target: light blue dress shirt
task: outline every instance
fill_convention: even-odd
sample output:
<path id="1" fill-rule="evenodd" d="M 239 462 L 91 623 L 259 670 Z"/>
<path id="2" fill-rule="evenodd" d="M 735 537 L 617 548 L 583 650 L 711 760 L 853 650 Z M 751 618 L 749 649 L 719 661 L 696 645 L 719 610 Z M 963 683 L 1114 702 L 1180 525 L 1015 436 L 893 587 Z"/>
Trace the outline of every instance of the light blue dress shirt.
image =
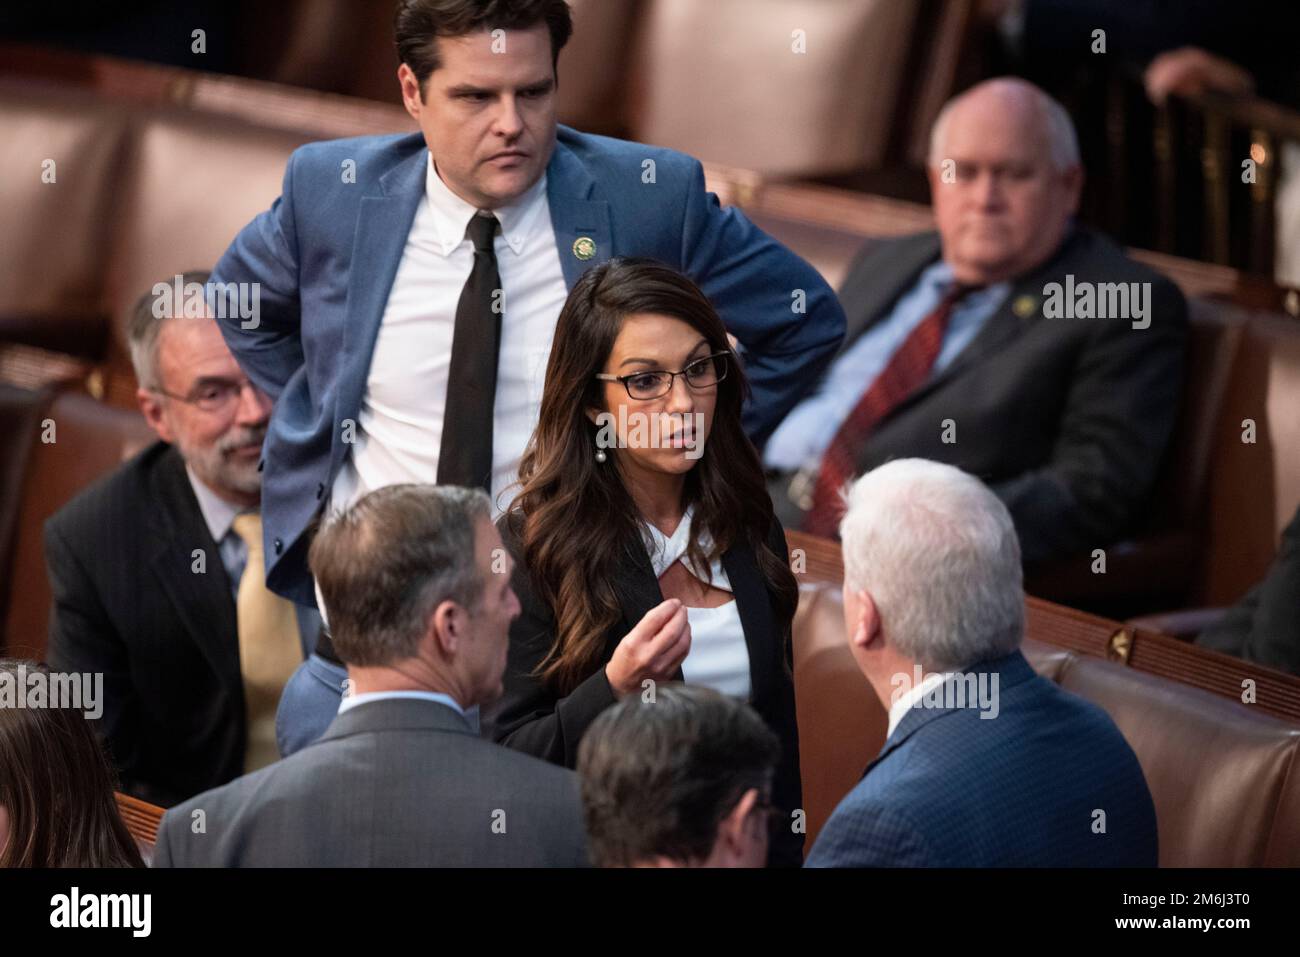
<path id="1" fill-rule="evenodd" d="M 922 272 L 915 285 L 899 299 L 888 316 L 872 326 L 836 360 L 817 389 L 794 408 L 775 431 L 764 450 L 765 467 L 792 471 L 817 466 L 838 429 L 913 330 L 935 309 L 953 282 L 952 269 L 941 259 Z M 969 294 L 953 309 L 932 375 L 944 370 L 972 341 L 1001 304 L 1011 288 L 1006 281 Z"/>

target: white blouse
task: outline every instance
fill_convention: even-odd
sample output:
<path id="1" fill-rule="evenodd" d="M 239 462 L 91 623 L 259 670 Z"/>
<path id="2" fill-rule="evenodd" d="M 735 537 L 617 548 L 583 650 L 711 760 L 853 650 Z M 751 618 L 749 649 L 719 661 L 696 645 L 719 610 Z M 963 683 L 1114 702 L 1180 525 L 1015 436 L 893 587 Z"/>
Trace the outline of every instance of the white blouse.
<path id="1" fill-rule="evenodd" d="M 738 699 L 748 700 L 751 693 L 750 663 L 742 625 L 734 599 L 716 608 L 687 607 L 687 615 L 691 630 L 691 647 L 681 666 L 685 680 L 689 683 L 707 686 Z M 701 581 L 707 581 L 706 576 L 692 566 L 686 553 L 690 537 L 693 509 L 688 509 L 671 537 L 667 537 L 650 523 L 643 523 L 648 554 L 656 577 L 661 577 L 675 562 L 680 561 Z M 720 559 L 716 557 L 710 567 L 713 586 L 731 593 L 732 589 Z M 710 543 L 705 535 L 701 540 L 707 549 Z"/>

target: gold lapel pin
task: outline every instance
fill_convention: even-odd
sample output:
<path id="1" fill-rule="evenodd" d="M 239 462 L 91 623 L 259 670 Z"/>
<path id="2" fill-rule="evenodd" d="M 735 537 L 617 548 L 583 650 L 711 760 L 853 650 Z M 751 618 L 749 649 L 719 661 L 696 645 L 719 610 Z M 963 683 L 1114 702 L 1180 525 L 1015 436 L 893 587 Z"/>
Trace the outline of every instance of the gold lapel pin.
<path id="1" fill-rule="evenodd" d="M 596 245 L 593 239 L 586 236 L 582 236 L 575 240 L 572 247 L 573 254 L 580 260 L 585 261 L 592 259 L 596 252 Z"/>
<path id="2" fill-rule="evenodd" d="M 1036 298 L 1031 295 L 1023 295 L 1016 298 L 1012 305 L 1013 312 L 1022 319 L 1031 317 L 1037 311 L 1038 303 Z"/>

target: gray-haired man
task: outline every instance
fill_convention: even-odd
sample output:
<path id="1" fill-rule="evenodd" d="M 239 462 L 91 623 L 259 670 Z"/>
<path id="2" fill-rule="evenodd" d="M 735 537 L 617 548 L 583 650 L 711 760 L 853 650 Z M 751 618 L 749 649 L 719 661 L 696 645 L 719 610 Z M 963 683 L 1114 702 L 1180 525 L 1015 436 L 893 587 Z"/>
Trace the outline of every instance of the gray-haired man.
<path id="1" fill-rule="evenodd" d="M 77 496 L 46 522 L 44 544 L 54 602 L 48 656 L 55 670 L 104 675 L 104 711 L 96 727 L 108 745 L 124 791 L 165 807 L 278 760 L 273 721 L 284 684 L 315 645 L 321 622 L 316 608 L 299 606 L 267 590 L 262 555 L 260 457 L 272 403 L 240 370 L 204 305 L 204 272 L 192 272 L 159 281 L 138 301 L 129 319 L 128 341 L 138 384 L 137 401 L 158 441 Z"/>
<path id="2" fill-rule="evenodd" d="M 900 459 L 875 469 L 853 484 L 848 513 L 840 525 L 844 557 L 844 617 L 849 646 L 858 665 L 889 714 L 885 747 L 824 825 L 806 862 L 809 867 L 1002 867 L 1157 866 L 1157 832 L 1154 805 L 1137 758 L 1112 720 L 1099 706 L 1066 692 L 1034 671 L 1019 649 L 1025 625 L 1019 546 L 1008 510 L 981 481 L 951 466 L 919 459 Z"/>
<path id="3" fill-rule="evenodd" d="M 1011 513 L 1026 564 L 1085 555 L 1137 531 L 1178 414 L 1187 334 L 1186 303 L 1174 284 L 1133 260 L 1107 238 L 1074 222 L 1083 176 L 1069 114 L 1040 90 L 1022 80 L 998 78 L 977 85 L 949 102 L 934 124 L 928 168 L 936 231 L 869 243 L 838 291 L 848 319 L 845 346 L 816 390 L 789 414 L 764 448 L 775 507 L 785 526 L 833 537 L 838 519 L 838 491 L 847 480 L 889 460 L 914 456 L 950 463 L 986 480 Z"/>
<path id="4" fill-rule="evenodd" d="M 422 485 L 394 485 L 370 493 L 323 528 L 312 544 L 308 562 L 329 610 L 333 646 L 347 666 L 352 689 L 323 738 L 273 766 L 199 796 L 166 814 L 158 835 L 157 866 L 580 866 L 586 862 L 585 840 L 576 777 L 570 772 L 479 738 L 465 716 L 466 710 L 499 697 L 506 660 L 508 626 L 520 609 L 510 585 L 510 561 L 489 518 L 489 501 L 482 491 Z"/>

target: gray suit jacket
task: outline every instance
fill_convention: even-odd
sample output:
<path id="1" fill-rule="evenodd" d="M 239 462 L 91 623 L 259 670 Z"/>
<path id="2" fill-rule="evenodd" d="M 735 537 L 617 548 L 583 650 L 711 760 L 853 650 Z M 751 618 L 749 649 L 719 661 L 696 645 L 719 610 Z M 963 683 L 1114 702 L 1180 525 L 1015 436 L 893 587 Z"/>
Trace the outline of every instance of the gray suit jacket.
<path id="1" fill-rule="evenodd" d="M 423 699 L 394 699 L 363 704 L 338 716 L 323 738 L 280 762 L 200 795 L 168 811 L 159 829 L 154 866 L 274 867 L 397 866 L 585 866 L 585 834 L 576 776 L 571 772 L 479 738 L 452 708 Z"/>

